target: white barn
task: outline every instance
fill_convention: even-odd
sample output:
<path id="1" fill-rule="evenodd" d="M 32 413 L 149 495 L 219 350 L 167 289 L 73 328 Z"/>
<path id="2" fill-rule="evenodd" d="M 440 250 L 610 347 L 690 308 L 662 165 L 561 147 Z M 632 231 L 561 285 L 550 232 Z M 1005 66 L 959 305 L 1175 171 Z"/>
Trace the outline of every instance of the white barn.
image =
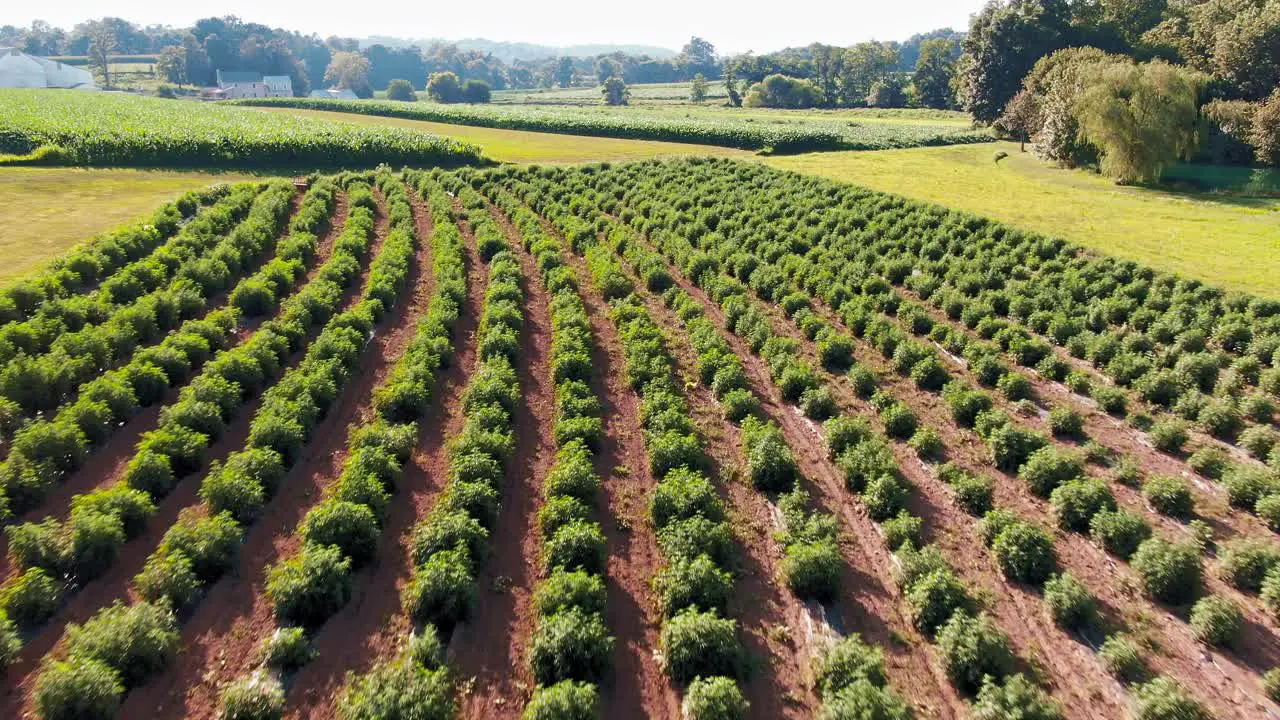
<path id="1" fill-rule="evenodd" d="M 97 90 L 92 73 L 83 68 L 73 66 L 41 57 L 29 55 L 16 50 L 0 50 L 0 88 L 55 88 Z"/>
<path id="2" fill-rule="evenodd" d="M 322 89 L 312 90 L 309 96 L 313 98 L 344 99 L 355 100 L 359 98 L 354 92 L 349 89 L 330 88 L 328 89 Z"/>

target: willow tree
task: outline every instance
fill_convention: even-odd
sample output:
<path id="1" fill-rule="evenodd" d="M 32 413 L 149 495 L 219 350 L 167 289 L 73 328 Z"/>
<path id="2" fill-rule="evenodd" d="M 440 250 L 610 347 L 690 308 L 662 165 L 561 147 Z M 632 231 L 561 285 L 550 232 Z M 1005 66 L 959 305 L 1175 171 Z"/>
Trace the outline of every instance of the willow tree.
<path id="1" fill-rule="evenodd" d="M 1151 183 L 1157 181 L 1164 169 L 1181 159 L 1189 158 L 1198 145 L 1198 98 L 1202 81 L 1201 75 L 1158 61 L 1145 64 L 1106 64 L 1096 66 L 1096 73 L 1089 74 L 1086 90 L 1077 98 L 1074 108 L 1082 139 L 1099 148 L 1101 171 L 1121 183 Z"/>

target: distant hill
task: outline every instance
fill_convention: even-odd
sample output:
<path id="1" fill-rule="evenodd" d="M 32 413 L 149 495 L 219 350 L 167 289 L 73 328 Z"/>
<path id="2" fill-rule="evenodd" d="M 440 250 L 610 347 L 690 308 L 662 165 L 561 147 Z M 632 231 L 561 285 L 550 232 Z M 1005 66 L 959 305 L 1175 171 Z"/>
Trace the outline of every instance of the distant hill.
<path id="1" fill-rule="evenodd" d="M 359 40 L 362 48 L 374 44 L 380 44 L 390 47 L 403 47 L 414 45 L 424 48 L 434 42 L 451 42 L 464 50 L 475 50 L 491 54 L 507 63 L 515 59 L 536 60 L 559 56 L 588 57 L 620 51 L 632 55 L 648 55 L 657 59 L 671 58 L 677 55 L 677 51 L 661 47 L 641 45 L 595 44 L 572 45 L 559 47 L 531 43 L 496 41 L 479 38 L 470 38 L 454 41 L 437 38 L 401 38 L 382 36 L 373 36 Z"/>

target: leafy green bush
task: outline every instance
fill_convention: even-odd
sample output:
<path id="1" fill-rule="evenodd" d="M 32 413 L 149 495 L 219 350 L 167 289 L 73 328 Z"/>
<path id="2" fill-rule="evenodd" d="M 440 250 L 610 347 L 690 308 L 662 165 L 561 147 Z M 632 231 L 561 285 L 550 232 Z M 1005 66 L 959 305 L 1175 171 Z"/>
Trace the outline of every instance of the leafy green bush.
<path id="1" fill-rule="evenodd" d="M 949 568 L 928 572 L 911 584 L 907 590 L 906 597 L 914 625 L 922 632 L 931 635 L 958 610 L 966 609 L 970 602 L 966 588 Z"/>
<path id="2" fill-rule="evenodd" d="M 0 672 L 6 669 L 17 657 L 22 645 L 17 628 L 4 612 L 0 610 Z"/>
<path id="3" fill-rule="evenodd" d="M 1083 417 L 1068 406 L 1059 406 L 1052 409 L 1049 414 L 1049 425 L 1053 435 L 1075 438 L 1083 436 L 1084 422 Z"/>
<path id="4" fill-rule="evenodd" d="M 924 527 L 923 519 L 912 515 L 905 511 L 900 511 L 898 515 L 882 523 L 881 528 L 885 538 L 885 544 L 895 552 L 904 544 L 909 543 L 914 547 L 922 546 L 923 531 Z"/>
<path id="5" fill-rule="evenodd" d="M 1057 625 L 1065 629 L 1078 630 L 1091 626 L 1097 617 L 1096 601 L 1087 588 L 1069 573 L 1064 572 L 1049 579 L 1044 586 L 1044 596 L 1052 618 Z"/>
<path id="6" fill-rule="evenodd" d="M 435 625 L 442 632 L 448 632 L 457 624 L 469 616 L 476 599 L 476 590 L 468 557 L 465 548 L 436 553 L 419 566 L 416 573 L 404 591 L 404 603 L 408 611 L 418 623 Z"/>
<path id="7" fill-rule="evenodd" d="M 879 720 L 912 720 L 914 712 L 908 703 L 888 689 L 874 685 L 864 680 L 859 680 L 848 686 L 826 699 L 817 716 L 820 720 L 856 720 L 860 718 L 875 718 Z"/>
<path id="8" fill-rule="evenodd" d="M 813 669 L 815 688 L 821 698 L 830 698 L 843 689 L 859 681 L 865 681 L 876 686 L 883 686 L 886 681 L 883 664 L 883 653 L 879 648 L 866 644 L 858 634 L 851 634 L 839 640 L 830 648 L 815 660 Z"/>
<path id="9" fill-rule="evenodd" d="M 1219 573 L 1224 581 L 1243 592 L 1256 593 L 1261 590 L 1264 579 L 1272 569 L 1280 565 L 1280 547 L 1266 540 L 1259 538 L 1242 538 L 1225 544 L 1220 552 Z"/>
<path id="10" fill-rule="evenodd" d="M 901 403 L 895 403 L 882 410 L 880 416 L 884 426 L 885 435 L 892 438 L 905 440 L 914 434 L 918 426 L 918 420 L 911 410 Z"/>
<path id="11" fill-rule="evenodd" d="M 1073 453 L 1062 451 L 1054 446 L 1040 448 L 1029 455 L 1018 471 L 1018 477 L 1036 494 L 1042 497 L 1049 497 L 1056 488 L 1062 484 L 1080 477 L 1084 474 L 1084 463 L 1081 457 Z"/>
<path id="12" fill-rule="evenodd" d="M 1135 688 L 1134 693 L 1137 705 L 1134 720 L 1209 720 L 1212 716 L 1201 707 L 1198 702 L 1184 691 L 1178 682 L 1166 677 L 1161 676 Z"/>
<path id="13" fill-rule="evenodd" d="M 1188 459 L 1188 464 L 1194 471 L 1207 478 L 1216 480 L 1221 478 L 1229 466 L 1229 457 L 1224 449 L 1213 446 L 1205 446 L 1193 453 Z"/>
<path id="14" fill-rule="evenodd" d="M 544 550 L 544 561 L 548 570 L 561 569 L 568 570 L 581 569 L 590 573 L 599 573 L 603 571 L 606 557 L 605 540 L 598 524 L 579 520 L 569 523 L 560 529 L 550 538 L 546 542 Z"/>
<path id="15" fill-rule="evenodd" d="M 1108 673 L 1119 680 L 1130 683 L 1138 682 L 1147 676 L 1146 665 L 1138 648 L 1127 638 L 1121 635 L 1112 635 L 1102 645 L 1099 649 L 1099 654 L 1103 661 Z"/>
<path id="16" fill-rule="evenodd" d="M 1059 706 L 1022 674 L 1018 673 L 1007 677 L 1002 684 L 987 678 L 979 692 L 972 716 L 974 720 L 1062 720 L 1063 715 Z"/>
<path id="17" fill-rule="evenodd" d="M 1000 532 L 995 538 L 992 548 L 1002 571 L 1007 578 L 1020 582 L 1038 585 L 1044 582 L 1057 569 L 1057 559 L 1053 539 L 1042 529 L 1026 522 L 1016 522 Z"/>
<path id="18" fill-rule="evenodd" d="M 353 678 L 339 697 L 336 706 L 338 717 L 342 720 L 387 720 L 393 718 L 413 718 L 421 720 L 451 720 L 457 713 L 454 697 L 455 685 L 446 670 L 429 671 L 403 658 L 376 666 L 366 674 Z"/>
<path id="19" fill-rule="evenodd" d="M 549 685 L 564 680 L 599 681 L 609 667 L 614 646 L 614 641 L 599 614 L 588 614 L 577 608 L 571 608 L 555 615 L 542 618 L 530 642 L 529 655 L 534 677 L 540 684 Z"/>
<path id="20" fill-rule="evenodd" d="M 704 610 L 714 610 L 725 611 L 733 591 L 733 576 L 705 554 L 693 558 L 675 557 L 654 577 L 654 584 L 663 612 L 669 616 L 690 607 L 698 607 Z"/>
<path id="21" fill-rule="evenodd" d="M 0 613 L 20 627 L 27 628 L 36 626 L 45 621 L 55 613 L 61 601 L 62 591 L 61 584 L 42 568 L 32 567 L 11 578 L 0 587 Z"/>
<path id="22" fill-rule="evenodd" d="M 1183 520 L 1189 519 L 1194 511 L 1194 501 L 1190 488 L 1184 480 L 1170 476 L 1154 476 L 1146 481 L 1143 487 L 1143 493 L 1149 503 L 1160 513 L 1172 517 Z"/>
<path id="23" fill-rule="evenodd" d="M 599 576 L 580 571 L 567 571 L 559 570 L 554 572 L 539 586 L 534 595 L 534 606 L 540 616 L 553 615 L 568 608 L 577 607 L 588 613 L 603 613 L 605 608 L 605 588 L 603 579 Z"/>
<path id="24" fill-rule="evenodd" d="M 305 543 L 312 545 L 333 545 L 350 559 L 353 568 L 358 568 L 373 558 L 381 532 L 381 528 L 372 510 L 367 506 L 339 500 L 324 502 L 312 509 L 303 520 L 300 532 Z"/>
<path id="25" fill-rule="evenodd" d="M 223 691 L 221 697 L 221 708 L 219 716 L 222 720 L 277 720 L 283 716 L 285 703 L 285 694 L 284 689 L 278 680 L 266 673 L 259 671 L 228 685 Z"/>
<path id="26" fill-rule="evenodd" d="M 1124 560 L 1129 559 L 1137 549 L 1140 544 L 1152 535 L 1151 525 L 1143 518 L 1124 509 L 1112 511 L 1100 511 L 1090 521 L 1090 535 L 1109 552 Z"/>
<path id="27" fill-rule="evenodd" d="M 1172 419 L 1156 423 L 1150 431 L 1150 438 L 1155 448 L 1165 453 L 1174 454 L 1181 452 L 1188 439 L 1188 435 L 1185 425 L 1180 421 Z"/>
<path id="28" fill-rule="evenodd" d="M 1218 646 L 1230 646 L 1238 639 L 1243 621 L 1243 614 L 1239 607 L 1229 599 L 1218 595 L 1208 595 L 1198 600 L 1192 608 L 1189 620 L 1196 638 L 1209 645 Z"/>
<path id="29" fill-rule="evenodd" d="M 886 520 L 895 516 L 904 509 L 909 492 L 903 481 L 892 475 L 881 475 L 868 482 L 860 497 L 869 516 L 874 520 L 878 522 Z"/>
<path id="30" fill-rule="evenodd" d="M 943 441 L 938 432 L 932 428 L 923 427 L 916 430 L 908 442 L 909 446 L 922 458 L 928 460 L 933 460 L 941 457 L 945 449 Z"/>
<path id="31" fill-rule="evenodd" d="M 128 687 L 135 687 L 169 664 L 178 650 L 179 637 L 174 616 L 168 608 L 144 602 L 126 605 L 118 601 L 111 606 L 102 610 L 83 625 L 69 625 L 66 632 L 68 653 L 73 659 L 90 659 L 100 661 L 117 672 L 121 681 Z"/>
<path id="32" fill-rule="evenodd" d="M 1199 589 L 1201 568 L 1198 555 L 1193 547 L 1182 545 L 1174 545 L 1158 538 L 1150 538 L 1142 543 L 1130 559 L 1131 564 L 1142 580 L 1147 593 L 1156 600 L 1175 605 L 1190 602 Z"/>
<path id="33" fill-rule="evenodd" d="M 1088 530 L 1092 520 L 1098 513 L 1116 510 L 1116 503 L 1108 487 L 1103 481 L 1094 479 L 1069 480 L 1055 488 L 1049 497 L 1056 514 L 1059 526 L 1063 529 L 1081 532 Z"/>
<path id="34" fill-rule="evenodd" d="M 181 553 L 190 560 L 192 572 L 204 583 L 212 582 L 230 567 L 239 549 L 242 537 L 242 528 L 228 515 L 223 514 L 212 517 L 182 516 L 166 533 L 159 550 L 164 554 Z"/>
<path id="35" fill-rule="evenodd" d="M 677 682 L 686 683 L 697 677 L 719 675 L 733 677 L 738 674 L 741 661 L 742 649 L 737 637 L 737 624 L 734 620 L 720 617 L 717 613 L 690 608 L 677 614 L 668 621 L 661 631 L 660 646 L 669 673 Z"/>
<path id="36" fill-rule="evenodd" d="M 285 671 L 292 671 L 310 662 L 317 655 L 304 629 L 300 627 L 287 627 L 278 629 L 263 643 L 263 662 L 269 667 Z"/>
<path id="37" fill-rule="evenodd" d="M 953 615 L 937 632 L 937 642 L 947 676 L 955 686 L 965 693 L 975 693 L 981 688 L 985 677 L 1001 679 L 1010 672 L 1014 659 L 1008 640 L 995 624 L 985 614 L 975 617 L 963 612 Z"/>
<path id="38" fill-rule="evenodd" d="M 34 699 L 39 716 L 47 720 L 111 720 L 115 715 L 125 690 L 118 673 L 104 662 L 84 657 L 73 657 L 67 661 L 51 660 L 42 666 L 35 684 Z"/>
<path id="39" fill-rule="evenodd" d="M 749 705 L 737 684 L 732 678 L 721 676 L 696 678 L 687 688 L 682 705 L 683 716 L 689 720 L 741 720 L 747 716 Z"/>
<path id="40" fill-rule="evenodd" d="M 165 603 L 175 611 L 183 609 L 193 600 L 201 585 L 193 570 L 190 559 L 181 551 L 155 553 L 149 557 L 143 569 L 134 577 L 134 585 L 142 598 L 153 603 Z"/>
<path id="41" fill-rule="evenodd" d="M 840 587 L 840 576 L 844 566 L 844 560 L 839 548 L 833 539 L 825 538 L 820 540 L 795 542 L 786 547 L 780 570 L 782 576 L 795 594 L 802 599 L 814 599 L 820 601 L 829 601 L 835 597 Z"/>
<path id="42" fill-rule="evenodd" d="M 534 692 L 524 712 L 523 720 L 595 720 L 599 714 L 599 701 L 597 685 L 590 683 L 565 680 L 549 686 L 539 686 Z"/>
<path id="43" fill-rule="evenodd" d="M 267 593 L 274 605 L 276 614 L 282 621 L 312 627 L 319 625 L 344 606 L 350 597 L 350 573 L 352 562 L 336 546 L 307 544 L 296 556 L 270 569 L 267 581 Z"/>

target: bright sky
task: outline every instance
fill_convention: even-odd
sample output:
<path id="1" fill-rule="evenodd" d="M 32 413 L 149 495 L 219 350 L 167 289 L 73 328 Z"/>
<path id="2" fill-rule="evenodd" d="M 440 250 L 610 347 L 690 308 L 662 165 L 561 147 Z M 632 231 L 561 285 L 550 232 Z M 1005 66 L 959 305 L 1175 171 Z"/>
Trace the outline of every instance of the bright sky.
<path id="1" fill-rule="evenodd" d="M 915 33 L 942 27 L 967 28 L 969 15 L 982 7 L 983 0 L 792 0 L 784 3 L 749 0 L 647 0 L 640 2 L 603 3 L 596 0 L 483 0 L 479 2 L 389 2 L 366 5 L 308 0 L 216 0 L 212 4 L 149 0 L 62 0 L 46 7 L 39 3 L 9 3 L 0 14 L 0 24 L 27 26 L 36 18 L 66 29 L 93 17 L 118 16 L 140 25 L 159 24 L 188 27 L 196 18 L 232 14 L 248 21 L 321 35 L 467 38 L 474 37 L 562 46 L 583 43 L 648 44 L 678 50 L 692 33 L 712 41 L 721 52 L 768 51 L 815 42 L 844 45 L 871 39 L 903 40 Z"/>

